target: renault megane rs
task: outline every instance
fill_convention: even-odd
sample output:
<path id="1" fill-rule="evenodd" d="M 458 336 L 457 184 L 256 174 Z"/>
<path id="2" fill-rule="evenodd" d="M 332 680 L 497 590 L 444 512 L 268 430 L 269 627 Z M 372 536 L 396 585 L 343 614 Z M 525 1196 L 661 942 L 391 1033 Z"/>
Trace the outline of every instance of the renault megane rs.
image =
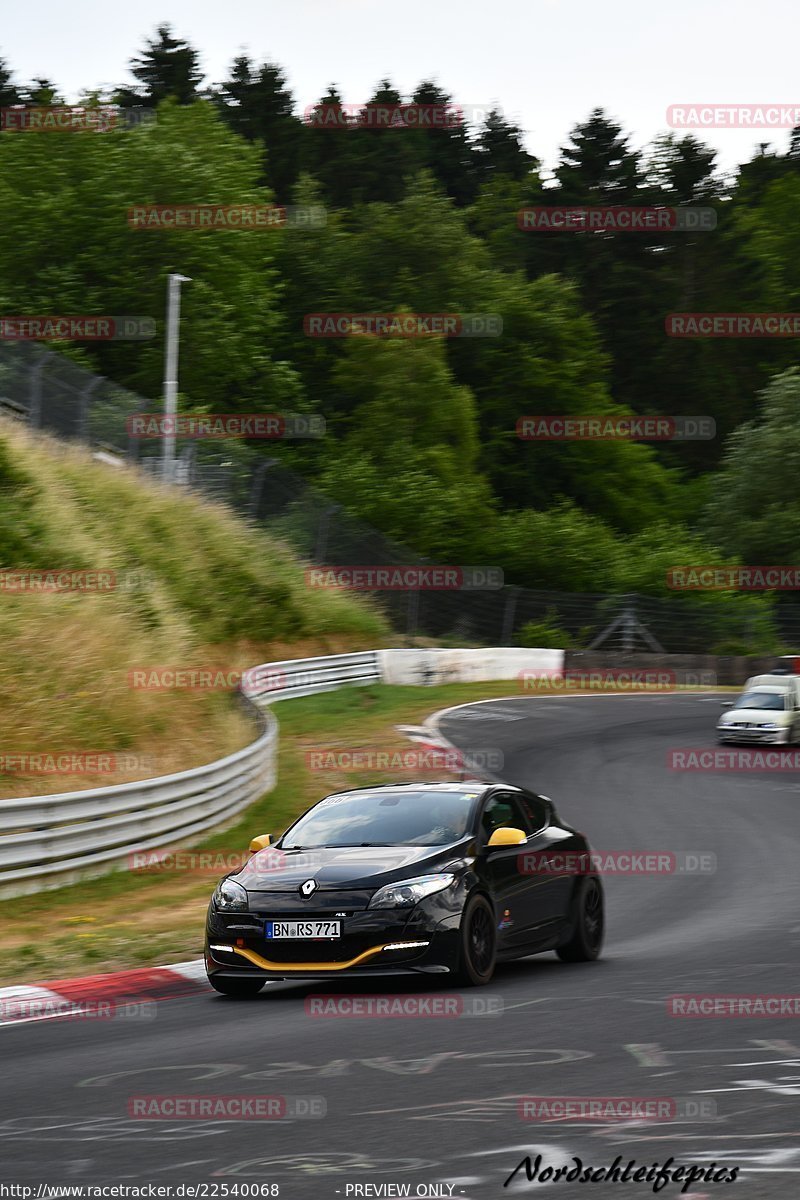
<path id="1" fill-rule="evenodd" d="M 513 786 L 463 782 L 377 786 L 336 793 L 319 801 L 272 844 L 268 834 L 254 839 L 246 866 L 221 880 L 209 904 L 205 954 L 208 977 L 215 990 L 230 996 L 255 995 L 267 981 L 401 974 L 447 975 L 466 985 L 488 984 L 497 963 L 550 950 L 566 961 L 589 961 L 598 958 L 603 940 L 603 893 L 586 838 L 560 819 L 550 799 Z"/>

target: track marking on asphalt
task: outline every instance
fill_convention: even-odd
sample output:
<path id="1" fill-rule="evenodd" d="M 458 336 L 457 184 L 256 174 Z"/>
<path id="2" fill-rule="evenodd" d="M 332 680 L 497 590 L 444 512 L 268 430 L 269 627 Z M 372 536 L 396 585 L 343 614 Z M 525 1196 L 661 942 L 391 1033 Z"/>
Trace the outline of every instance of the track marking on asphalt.
<path id="1" fill-rule="evenodd" d="M 727 1048 L 711 1048 L 681 1050 L 663 1047 L 660 1043 L 647 1043 L 643 1044 L 623 1044 L 623 1048 L 633 1055 L 642 1066 L 671 1066 L 670 1055 L 735 1054 L 747 1053 L 749 1047 Z M 791 1042 L 780 1040 L 752 1039 L 752 1045 L 763 1051 L 773 1051 L 777 1054 L 784 1053 L 800 1052 Z M 737 1067 L 763 1065 L 800 1065 L 796 1059 L 781 1059 L 752 1063 L 729 1063 L 724 1065 L 728 1067 Z"/>
<path id="2" fill-rule="evenodd" d="M 554 997 L 546 997 L 511 1005 L 503 1005 L 503 1011 L 506 1012 L 515 1009 L 543 1003 L 547 1002 Z"/>

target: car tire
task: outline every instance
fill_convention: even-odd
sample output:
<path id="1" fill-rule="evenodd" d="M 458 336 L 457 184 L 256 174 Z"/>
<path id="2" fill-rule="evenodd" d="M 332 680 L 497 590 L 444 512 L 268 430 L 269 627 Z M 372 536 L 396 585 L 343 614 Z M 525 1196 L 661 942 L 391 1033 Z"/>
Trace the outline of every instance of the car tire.
<path id="1" fill-rule="evenodd" d="M 556 953 L 562 961 L 573 962 L 595 961 L 599 956 L 602 948 L 604 928 L 604 903 L 602 886 L 599 878 L 595 876 L 586 876 L 580 880 L 574 895 L 570 932 L 568 936 L 556 949 Z"/>
<path id="2" fill-rule="evenodd" d="M 459 931 L 460 943 L 459 951 L 460 955 L 457 977 L 459 983 L 465 986 L 483 986 L 489 983 L 494 973 L 496 961 L 497 941 L 494 910 L 488 900 L 479 894 L 471 897 L 467 903 L 462 918 Z"/>
<path id="3" fill-rule="evenodd" d="M 214 989 L 221 994 L 237 998 L 245 998 L 257 995 L 262 989 L 266 981 L 255 978 L 240 978 L 212 976 L 208 976 L 209 982 Z"/>

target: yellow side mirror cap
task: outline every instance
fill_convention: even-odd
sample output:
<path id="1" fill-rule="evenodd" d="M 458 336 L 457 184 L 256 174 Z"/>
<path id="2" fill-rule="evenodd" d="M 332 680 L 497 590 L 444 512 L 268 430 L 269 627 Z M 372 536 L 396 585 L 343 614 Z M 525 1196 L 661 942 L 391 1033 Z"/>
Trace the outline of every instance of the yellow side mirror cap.
<path id="1" fill-rule="evenodd" d="M 264 834 L 252 839 L 249 845 L 249 852 L 253 854 L 267 848 L 271 845 L 271 839 L 269 834 Z"/>
<path id="2" fill-rule="evenodd" d="M 513 827 L 499 827 L 493 831 L 488 843 L 488 848 L 523 844 L 527 839 L 527 835 L 520 829 Z"/>

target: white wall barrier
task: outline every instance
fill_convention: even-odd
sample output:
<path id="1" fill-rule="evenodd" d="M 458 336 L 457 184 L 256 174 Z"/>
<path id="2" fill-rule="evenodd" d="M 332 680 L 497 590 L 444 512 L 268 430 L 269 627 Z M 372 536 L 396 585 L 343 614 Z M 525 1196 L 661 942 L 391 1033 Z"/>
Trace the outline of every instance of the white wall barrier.
<path id="1" fill-rule="evenodd" d="M 564 651 L 541 648 L 500 648 L 388 650 L 378 653 L 384 683 L 401 685 L 424 684 L 434 685 L 457 682 L 475 682 L 518 678 L 523 671 L 562 674 L 564 667 Z"/>

